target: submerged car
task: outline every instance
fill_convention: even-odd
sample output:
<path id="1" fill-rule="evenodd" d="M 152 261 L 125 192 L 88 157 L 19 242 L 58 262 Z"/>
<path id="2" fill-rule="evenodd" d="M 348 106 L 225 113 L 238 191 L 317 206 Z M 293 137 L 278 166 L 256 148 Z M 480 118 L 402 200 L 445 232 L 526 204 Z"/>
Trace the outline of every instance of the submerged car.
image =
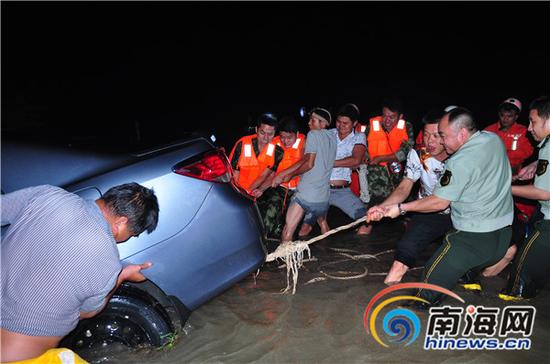
<path id="1" fill-rule="evenodd" d="M 159 346 L 165 344 L 169 335 L 181 329 L 191 311 L 218 295 L 259 268 L 265 262 L 266 250 L 263 240 L 263 227 L 257 206 L 247 193 L 234 183 L 232 169 L 225 153 L 205 137 L 192 137 L 181 141 L 135 153 L 109 152 L 97 152 L 95 148 L 82 149 L 72 146 L 63 147 L 17 141 L 2 140 L 1 153 L 2 193 L 8 193 L 29 186 L 44 184 L 60 186 L 87 199 L 96 199 L 113 186 L 129 182 L 136 182 L 154 190 L 158 198 L 160 210 L 158 228 L 150 234 L 144 233 L 117 246 L 123 263 L 153 262 L 153 266 L 143 272 L 148 280 L 142 283 L 125 283 L 117 290 L 104 311 L 96 317 L 81 321 L 76 329 L 63 340 L 62 345 L 80 352 L 113 343 L 120 343 L 133 347 L 145 344 Z"/>

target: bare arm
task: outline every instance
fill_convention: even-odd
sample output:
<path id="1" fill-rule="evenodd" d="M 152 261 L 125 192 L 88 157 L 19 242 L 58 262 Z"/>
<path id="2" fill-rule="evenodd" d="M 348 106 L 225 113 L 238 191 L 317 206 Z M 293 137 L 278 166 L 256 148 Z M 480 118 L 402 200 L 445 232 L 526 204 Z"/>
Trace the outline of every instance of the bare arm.
<path id="1" fill-rule="evenodd" d="M 283 182 L 287 182 L 295 176 L 300 175 L 312 169 L 315 165 L 315 161 L 316 153 L 306 153 L 302 158 L 302 159 L 292 166 L 286 169 L 280 173 L 273 179 L 272 183 L 272 187 L 276 187 L 278 185 Z"/>
<path id="2" fill-rule="evenodd" d="M 388 197 L 384 202 L 379 205 L 373 206 L 367 211 L 367 221 L 377 221 L 381 220 L 384 216 L 385 212 L 385 208 L 403 202 L 407 198 L 411 191 L 414 184 L 414 182 L 408 178 L 404 177 L 398 186 Z"/>
<path id="3" fill-rule="evenodd" d="M 302 174 L 310 170 L 314 167 L 315 163 L 316 153 L 309 153 L 304 155 L 302 159 L 302 163 L 293 171 L 292 172 L 292 167 L 286 170 L 284 174 L 285 174 L 285 179 L 290 179 L 294 177 Z"/>
<path id="4" fill-rule="evenodd" d="M 428 213 L 441 211 L 449 207 L 450 201 L 438 197 L 433 195 L 424 198 L 407 203 L 401 205 L 401 209 L 407 212 L 415 212 Z M 400 213 L 398 204 L 394 204 L 390 205 L 385 205 L 375 206 L 367 211 L 367 222 L 372 221 L 378 221 L 385 217 L 393 218 L 398 217 Z"/>
<path id="5" fill-rule="evenodd" d="M 305 162 L 304 161 L 305 155 L 304 156 L 304 151 L 302 148 L 301 152 L 300 159 L 292 165 L 285 169 L 279 172 L 278 175 L 280 175 L 284 173 L 291 173 L 296 169 L 300 167 L 301 163 Z"/>
<path id="6" fill-rule="evenodd" d="M 351 157 L 342 158 L 344 159 L 335 160 L 334 167 L 342 167 L 357 168 L 362 162 L 365 156 L 366 148 L 363 144 L 356 144 L 353 148 Z"/>
<path id="7" fill-rule="evenodd" d="M 252 191 L 256 189 L 258 189 L 262 191 L 260 192 L 266 191 L 264 190 L 271 186 L 267 184 L 263 190 L 258 187 L 265 185 L 264 184 L 267 182 L 271 181 L 271 178 L 274 173 L 271 169 L 267 168 L 262 173 L 252 184 L 249 189 Z"/>
<path id="8" fill-rule="evenodd" d="M 404 177 L 398 186 L 386 199 L 381 205 L 386 206 L 403 202 L 409 195 L 414 185 L 414 183 L 410 178 Z"/>
<path id="9" fill-rule="evenodd" d="M 529 199 L 542 201 L 546 201 L 550 200 L 550 191 L 538 188 L 533 185 L 519 185 L 515 186 L 512 186 L 512 195 Z"/>
<path id="10" fill-rule="evenodd" d="M 373 165 L 377 165 L 384 162 L 387 163 L 391 163 L 398 160 L 395 154 L 389 154 L 387 155 L 382 155 L 372 158 L 369 164 Z"/>
<path id="11" fill-rule="evenodd" d="M 432 195 L 425 198 L 409 202 L 401 205 L 402 209 L 408 212 L 417 212 L 428 213 L 441 211 L 446 209 L 450 205 L 450 201 L 440 198 L 435 195 Z"/>
<path id="12" fill-rule="evenodd" d="M 538 160 L 537 160 L 522 168 L 517 175 L 513 177 L 513 180 L 528 180 L 533 179 L 537 168 Z"/>
<path id="13" fill-rule="evenodd" d="M 114 293 L 124 281 L 139 282 L 146 280 L 146 278 L 141 272 L 141 270 L 146 269 L 152 266 L 152 263 L 148 262 L 141 264 L 131 264 L 124 267 L 119 274 L 115 286 L 109 293 L 106 297 L 103 304 L 101 308 L 91 312 L 80 312 L 80 319 L 85 319 L 90 318 L 96 315 L 102 311 Z"/>

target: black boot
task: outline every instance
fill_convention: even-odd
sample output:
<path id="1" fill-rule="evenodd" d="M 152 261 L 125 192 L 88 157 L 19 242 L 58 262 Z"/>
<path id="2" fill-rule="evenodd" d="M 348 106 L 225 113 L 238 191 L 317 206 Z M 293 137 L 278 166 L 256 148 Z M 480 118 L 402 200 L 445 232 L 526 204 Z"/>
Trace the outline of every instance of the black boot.
<path id="1" fill-rule="evenodd" d="M 464 289 L 473 291 L 479 293 L 481 292 L 482 288 L 481 289 L 481 284 L 480 275 L 478 270 L 469 270 L 460 278 L 458 282 Z"/>
<path id="2" fill-rule="evenodd" d="M 513 280 L 509 280 L 506 288 L 501 291 L 498 295 L 500 299 L 507 301 L 519 301 L 532 298 L 536 296 L 537 292 L 537 287 L 535 282 L 531 281 L 527 282 L 520 277 L 517 284 L 515 286 Z"/>

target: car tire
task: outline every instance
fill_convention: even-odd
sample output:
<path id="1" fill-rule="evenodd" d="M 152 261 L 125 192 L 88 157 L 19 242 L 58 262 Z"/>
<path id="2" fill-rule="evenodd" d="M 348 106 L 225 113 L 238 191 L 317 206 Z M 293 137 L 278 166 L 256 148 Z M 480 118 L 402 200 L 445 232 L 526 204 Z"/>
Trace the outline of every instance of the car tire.
<path id="1" fill-rule="evenodd" d="M 162 346 L 167 342 L 172 331 L 171 327 L 162 314 L 149 304 L 135 297 L 114 295 L 105 309 L 98 315 L 89 319 L 80 321 L 77 327 L 63 339 L 60 346 L 70 348 L 76 352 L 94 350 L 114 344 L 120 344 L 132 348 L 147 346 Z"/>

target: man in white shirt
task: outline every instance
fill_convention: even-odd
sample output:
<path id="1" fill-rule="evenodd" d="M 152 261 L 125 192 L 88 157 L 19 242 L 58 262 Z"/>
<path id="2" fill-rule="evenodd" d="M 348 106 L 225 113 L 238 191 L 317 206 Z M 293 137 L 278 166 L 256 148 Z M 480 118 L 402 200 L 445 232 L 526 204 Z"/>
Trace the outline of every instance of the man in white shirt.
<path id="1" fill-rule="evenodd" d="M 359 117 L 359 109 L 353 104 L 346 104 L 338 111 L 336 122 L 336 128 L 328 130 L 333 133 L 337 143 L 336 159 L 330 177 L 330 190 L 329 205 L 339 208 L 351 218 L 355 220 L 365 216 L 366 210 L 366 206 L 350 189 L 352 169 L 358 167 L 364 159 L 366 151 L 366 137 L 364 133 L 354 131 Z M 306 214 L 301 228 L 299 232 L 300 237 L 307 236 L 311 230 L 312 226 L 315 222 L 315 217 L 311 214 Z M 370 234 L 373 225 L 362 224 L 357 230 L 357 234 L 362 235 Z"/>
<path id="2" fill-rule="evenodd" d="M 398 186 L 380 206 L 387 206 L 405 201 L 409 195 L 416 181 L 420 180 L 420 189 L 418 193 L 418 199 L 432 195 L 435 186 L 444 172 L 444 162 L 448 156 L 442 144 L 438 131 L 438 123 L 443 113 L 438 112 L 431 112 L 423 118 L 423 147 L 412 150 L 408 153 L 404 177 Z M 409 268 L 413 266 L 420 253 L 434 240 L 444 235 L 452 226 L 449 207 L 442 211 L 431 213 L 421 213 L 413 214 L 406 232 L 397 244 L 395 259 L 388 273 L 384 282 L 389 285 L 400 282 L 402 278 Z"/>

